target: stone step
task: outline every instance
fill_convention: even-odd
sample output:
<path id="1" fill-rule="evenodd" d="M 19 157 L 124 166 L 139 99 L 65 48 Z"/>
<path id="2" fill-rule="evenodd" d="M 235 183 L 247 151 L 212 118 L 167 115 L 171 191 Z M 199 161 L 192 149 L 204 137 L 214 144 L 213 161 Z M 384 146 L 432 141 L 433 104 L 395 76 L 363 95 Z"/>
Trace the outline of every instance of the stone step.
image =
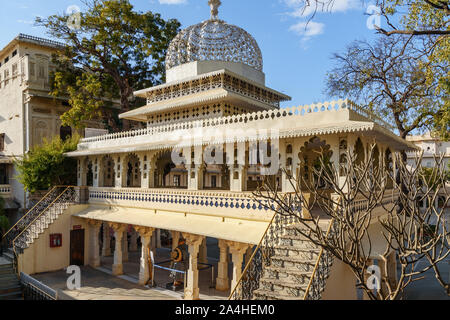
<path id="1" fill-rule="evenodd" d="M 0 274 L 0 284 L 3 281 L 9 281 L 7 280 L 17 279 L 17 277 L 15 273 L 14 273 L 12 269 L 10 273 Z"/>
<path id="2" fill-rule="evenodd" d="M 0 285 L 0 294 L 7 293 L 8 293 L 15 290 L 14 289 L 22 288 L 21 287 L 20 281 L 16 279 L 15 281 L 1 282 Z"/>
<path id="3" fill-rule="evenodd" d="M 294 269 L 295 268 L 301 271 L 309 272 L 313 271 L 316 261 L 312 260 L 299 258 L 295 257 L 277 256 L 276 255 L 271 258 L 272 263 L 271 265 L 275 267 L 284 268 L 290 268 Z"/>
<path id="4" fill-rule="evenodd" d="M 7 260 L 12 262 L 14 259 L 14 254 L 6 251 L 3 253 L 3 257 Z"/>
<path id="5" fill-rule="evenodd" d="M 308 239 L 307 238 L 302 236 L 282 235 L 280 238 L 280 246 L 290 246 L 302 248 L 311 248 L 315 249 L 319 247 L 317 246 Z"/>
<path id="6" fill-rule="evenodd" d="M 269 291 L 275 292 L 282 295 L 291 296 L 295 298 L 302 297 L 304 296 L 308 283 L 300 284 L 294 282 L 268 278 L 265 277 L 260 280 L 260 288 Z"/>
<path id="7" fill-rule="evenodd" d="M 262 289 L 262 288 L 255 290 L 253 294 L 253 299 L 256 300 L 303 300 L 303 297 L 296 297 L 279 293 Z"/>
<path id="8" fill-rule="evenodd" d="M 0 294 L 0 300 L 15 300 L 23 298 L 22 290 L 20 289 L 15 289 L 17 290 L 8 293 L 2 294 Z"/>
<path id="9" fill-rule="evenodd" d="M 264 277 L 269 277 L 275 279 L 286 281 L 290 281 L 294 283 L 298 283 L 302 284 L 309 283 L 310 279 L 312 275 L 312 271 L 302 271 L 296 268 L 282 268 L 271 266 L 265 268 Z"/>
<path id="10" fill-rule="evenodd" d="M 321 250 L 322 249 L 316 248 L 306 248 L 290 246 L 285 246 L 282 245 L 275 247 L 275 255 L 291 257 L 300 257 L 304 259 L 309 259 L 316 260 Z"/>

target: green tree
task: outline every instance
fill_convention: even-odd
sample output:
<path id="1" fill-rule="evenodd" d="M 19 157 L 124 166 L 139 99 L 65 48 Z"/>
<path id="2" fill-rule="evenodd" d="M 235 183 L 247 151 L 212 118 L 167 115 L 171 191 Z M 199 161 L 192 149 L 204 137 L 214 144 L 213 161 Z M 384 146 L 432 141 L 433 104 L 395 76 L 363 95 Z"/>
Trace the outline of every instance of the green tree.
<path id="1" fill-rule="evenodd" d="M 424 129 L 433 122 L 435 115 L 440 112 L 448 96 L 445 92 L 439 89 L 440 83 L 439 76 L 445 72 L 445 68 L 435 68 L 434 63 L 427 59 L 433 49 L 428 46 L 426 41 L 399 35 L 393 35 L 389 37 L 380 36 L 374 44 L 366 41 L 356 41 L 349 45 L 343 54 L 334 54 L 335 67 L 328 74 L 326 84 L 326 90 L 329 95 L 344 97 L 350 96 L 366 106 L 370 111 L 383 117 L 394 125 L 403 139 L 415 130 Z M 435 77 L 429 77 L 428 73 L 433 73 Z"/>
<path id="2" fill-rule="evenodd" d="M 66 48 L 54 58 L 57 68 L 54 77 L 52 95 L 68 97 L 72 108 L 62 116 L 63 124 L 83 128 L 83 121 L 93 119 L 102 115 L 106 117 L 110 127 L 117 128 L 117 116 L 111 111 L 101 111 L 111 105 L 114 99 L 120 101 L 120 112 L 125 112 L 146 102 L 136 100 L 133 96 L 133 91 L 160 84 L 165 78 L 165 60 L 166 50 L 170 42 L 179 31 L 180 23 L 173 19 L 165 20 L 157 13 L 135 11 L 129 0 L 84 0 L 85 10 L 81 14 L 80 28 L 74 28 L 68 22 L 70 16 L 65 14 L 36 19 L 36 25 L 45 27 L 49 35 L 67 44 Z"/>
<path id="3" fill-rule="evenodd" d="M 14 161 L 19 173 L 17 177 L 18 181 L 23 184 L 26 190 L 33 193 L 39 190 L 45 190 L 55 185 L 72 185 L 76 184 L 76 170 L 77 164 L 76 159 L 65 157 L 65 153 L 76 150 L 79 140 L 79 136 L 76 135 L 63 141 L 60 137 L 56 137 L 49 141 L 44 139 L 43 144 L 35 147 L 22 158 Z"/>
<path id="4" fill-rule="evenodd" d="M 384 36 L 398 38 L 402 36 L 408 39 L 412 37 L 423 42 L 427 48 L 428 54 L 425 58 L 429 60 L 422 76 L 430 83 L 439 80 L 434 92 L 429 93 L 432 100 L 434 94 L 446 97 L 432 116 L 428 115 L 428 110 L 419 105 L 417 106 L 418 112 L 425 111 L 426 123 L 435 134 L 447 141 L 450 137 L 450 104 L 449 100 L 450 90 L 450 72 L 448 66 L 450 62 L 450 2 L 441 0 L 376 0 L 375 5 L 379 8 L 382 19 L 381 26 L 376 26 L 376 32 Z M 304 12 L 312 12 L 311 20 L 315 15 L 318 11 L 330 11 L 337 0 L 300 0 L 295 2 L 304 6 Z"/>

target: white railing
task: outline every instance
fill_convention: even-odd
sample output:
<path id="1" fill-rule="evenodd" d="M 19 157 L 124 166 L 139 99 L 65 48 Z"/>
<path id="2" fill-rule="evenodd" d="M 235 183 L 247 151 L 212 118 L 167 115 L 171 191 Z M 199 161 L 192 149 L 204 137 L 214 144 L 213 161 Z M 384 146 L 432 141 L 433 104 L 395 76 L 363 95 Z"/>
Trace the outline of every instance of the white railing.
<path id="1" fill-rule="evenodd" d="M 0 196 L 10 196 L 11 194 L 11 186 L 9 185 L 0 185 Z"/>
<path id="2" fill-rule="evenodd" d="M 84 143 L 113 140 L 122 138 L 126 138 L 170 132 L 181 130 L 186 130 L 198 128 L 205 128 L 224 125 L 243 123 L 248 123 L 262 120 L 273 119 L 277 119 L 295 116 L 301 116 L 314 113 L 338 111 L 342 109 L 349 109 L 364 117 L 380 124 L 392 130 L 392 126 L 380 118 L 372 114 L 352 101 L 347 100 L 341 100 L 308 105 L 281 109 L 261 111 L 251 113 L 215 118 L 185 122 L 168 124 L 160 126 L 152 127 L 136 130 L 115 133 L 94 137 L 82 139 L 80 143 Z"/>
<path id="3" fill-rule="evenodd" d="M 204 190 L 194 191 L 178 189 L 111 188 L 101 188 L 89 187 L 89 204 L 115 205 L 119 205 L 163 211 L 169 211 L 187 213 L 192 212 L 201 214 L 225 216 L 240 216 L 244 215 L 262 220 L 270 220 L 272 213 L 267 207 L 270 201 L 255 201 L 251 192 L 240 192 Z M 262 202 L 266 207 L 261 204 Z"/>

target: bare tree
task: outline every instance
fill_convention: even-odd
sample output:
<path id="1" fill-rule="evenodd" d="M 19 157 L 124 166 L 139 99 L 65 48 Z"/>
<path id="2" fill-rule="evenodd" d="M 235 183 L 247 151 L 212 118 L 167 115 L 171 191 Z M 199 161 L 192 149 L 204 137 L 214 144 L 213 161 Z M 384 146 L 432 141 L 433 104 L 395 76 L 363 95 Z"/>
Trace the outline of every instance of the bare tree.
<path id="1" fill-rule="evenodd" d="M 436 159 L 436 164 L 431 174 L 425 174 L 421 164 L 421 157 L 418 157 L 414 167 L 409 169 L 399 154 L 395 156 L 395 169 L 392 159 L 380 155 L 374 145 L 364 161 L 347 152 L 347 161 L 337 168 L 329 162 L 329 158 L 322 153 L 313 167 L 313 179 L 306 179 L 299 174 L 291 176 L 289 180 L 295 192 L 288 194 L 283 194 L 269 184 L 265 184 L 255 192 L 254 197 L 261 203 L 275 203 L 276 215 L 291 217 L 298 222 L 296 229 L 298 233 L 340 260 L 350 268 L 357 280 L 357 287 L 362 289 L 370 299 L 391 300 L 400 298 L 403 291 L 410 283 L 420 280 L 426 271 L 433 270 L 439 283 L 448 290 L 449 285 L 438 268 L 439 263 L 448 257 L 449 253 L 448 231 L 445 219 L 445 209 L 449 200 L 449 195 L 446 187 L 447 179 L 442 157 Z M 367 283 L 368 269 L 373 263 L 373 259 L 377 259 L 382 270 L 379 289 L 375 290 Z M 392 258 L 394 254 L 397 259 L 400 271 L 397 277 L 391 275 L 387 262 Z M 371 223 L 378 221 L 381 226 L 381 233 L 371 230 Z M 328 221 L 330 226 L 329 232 L 324 232 L 323 221 Z M 426 200 L 430 205 L 423 209 L 419 204 Z M 440 197 L 439 207 L 434 206 L 435 201 Z"/>

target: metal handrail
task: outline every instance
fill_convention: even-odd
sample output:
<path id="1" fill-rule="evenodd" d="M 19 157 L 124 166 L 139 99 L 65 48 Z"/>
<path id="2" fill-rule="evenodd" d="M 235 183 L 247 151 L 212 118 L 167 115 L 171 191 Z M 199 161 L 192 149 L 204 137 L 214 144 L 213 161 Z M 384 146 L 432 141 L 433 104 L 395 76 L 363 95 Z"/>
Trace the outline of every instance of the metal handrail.
<path id="1" fill-rule="evenodd" d="M 267 235 L 267 234 L 274 222 L 277 215 L 277 214 L 276 210 L 268 226 L 267 227 L 265 232 L 261 238 L 261 239 L 258 245 L 253 252 L 248 262 L 237 283 L 231 292 L 227 300 L 231 300 L 237 289 L 242 282 L 243 279 L 251 264 L 252 263 L 257 252 L 261 247 L 264 240 Z M 288 193 L 287 192 L 284 196 L 283 200 L 287 197 Z"/>
<path id="2" fill-rule="evenodd" d="M 310 278 L 310 280 L 304 294 L 303 300 L 306 300 L 307 298 L 314 279 L 316 273 L 319 267 L 320 262 L 325 250 L 324 249 L 323 247 L 322 247 L 317 259 L 314 269 Z M 331 230 L 334 220 L 335 219 L 331 219 L 326 235 L 327 238 Z"/>
<path id="3" fill-rule="evenodd" d="M 32 211 L 33 210 L 57 188 L 58 188 L 58 186 L 54 186 L 51 190 L 44 195 L 32 208 L 28 210 L 26 214 L 19 219 L 3 236 L 3 238 L 7 238 L 6 237 L 19 223 L 29 215 Z"/>
<path id="4" fill-rule="evenodd" d="M 19 235 L 14 238 L 12 242 L 13 244 L 13 249 L 16 254 L 15 242 L 29 227 L 30 226 L 45 213 L 46 213 L 49 208 L 58 200 L 59 200 L 64 193 L 69 189 L 72 187 L 66 187 L 63 192 L 60 193 L 57 198 L 48 205 L 33 221 L 29 223 L 27 227 L 26 226 Z"/>

